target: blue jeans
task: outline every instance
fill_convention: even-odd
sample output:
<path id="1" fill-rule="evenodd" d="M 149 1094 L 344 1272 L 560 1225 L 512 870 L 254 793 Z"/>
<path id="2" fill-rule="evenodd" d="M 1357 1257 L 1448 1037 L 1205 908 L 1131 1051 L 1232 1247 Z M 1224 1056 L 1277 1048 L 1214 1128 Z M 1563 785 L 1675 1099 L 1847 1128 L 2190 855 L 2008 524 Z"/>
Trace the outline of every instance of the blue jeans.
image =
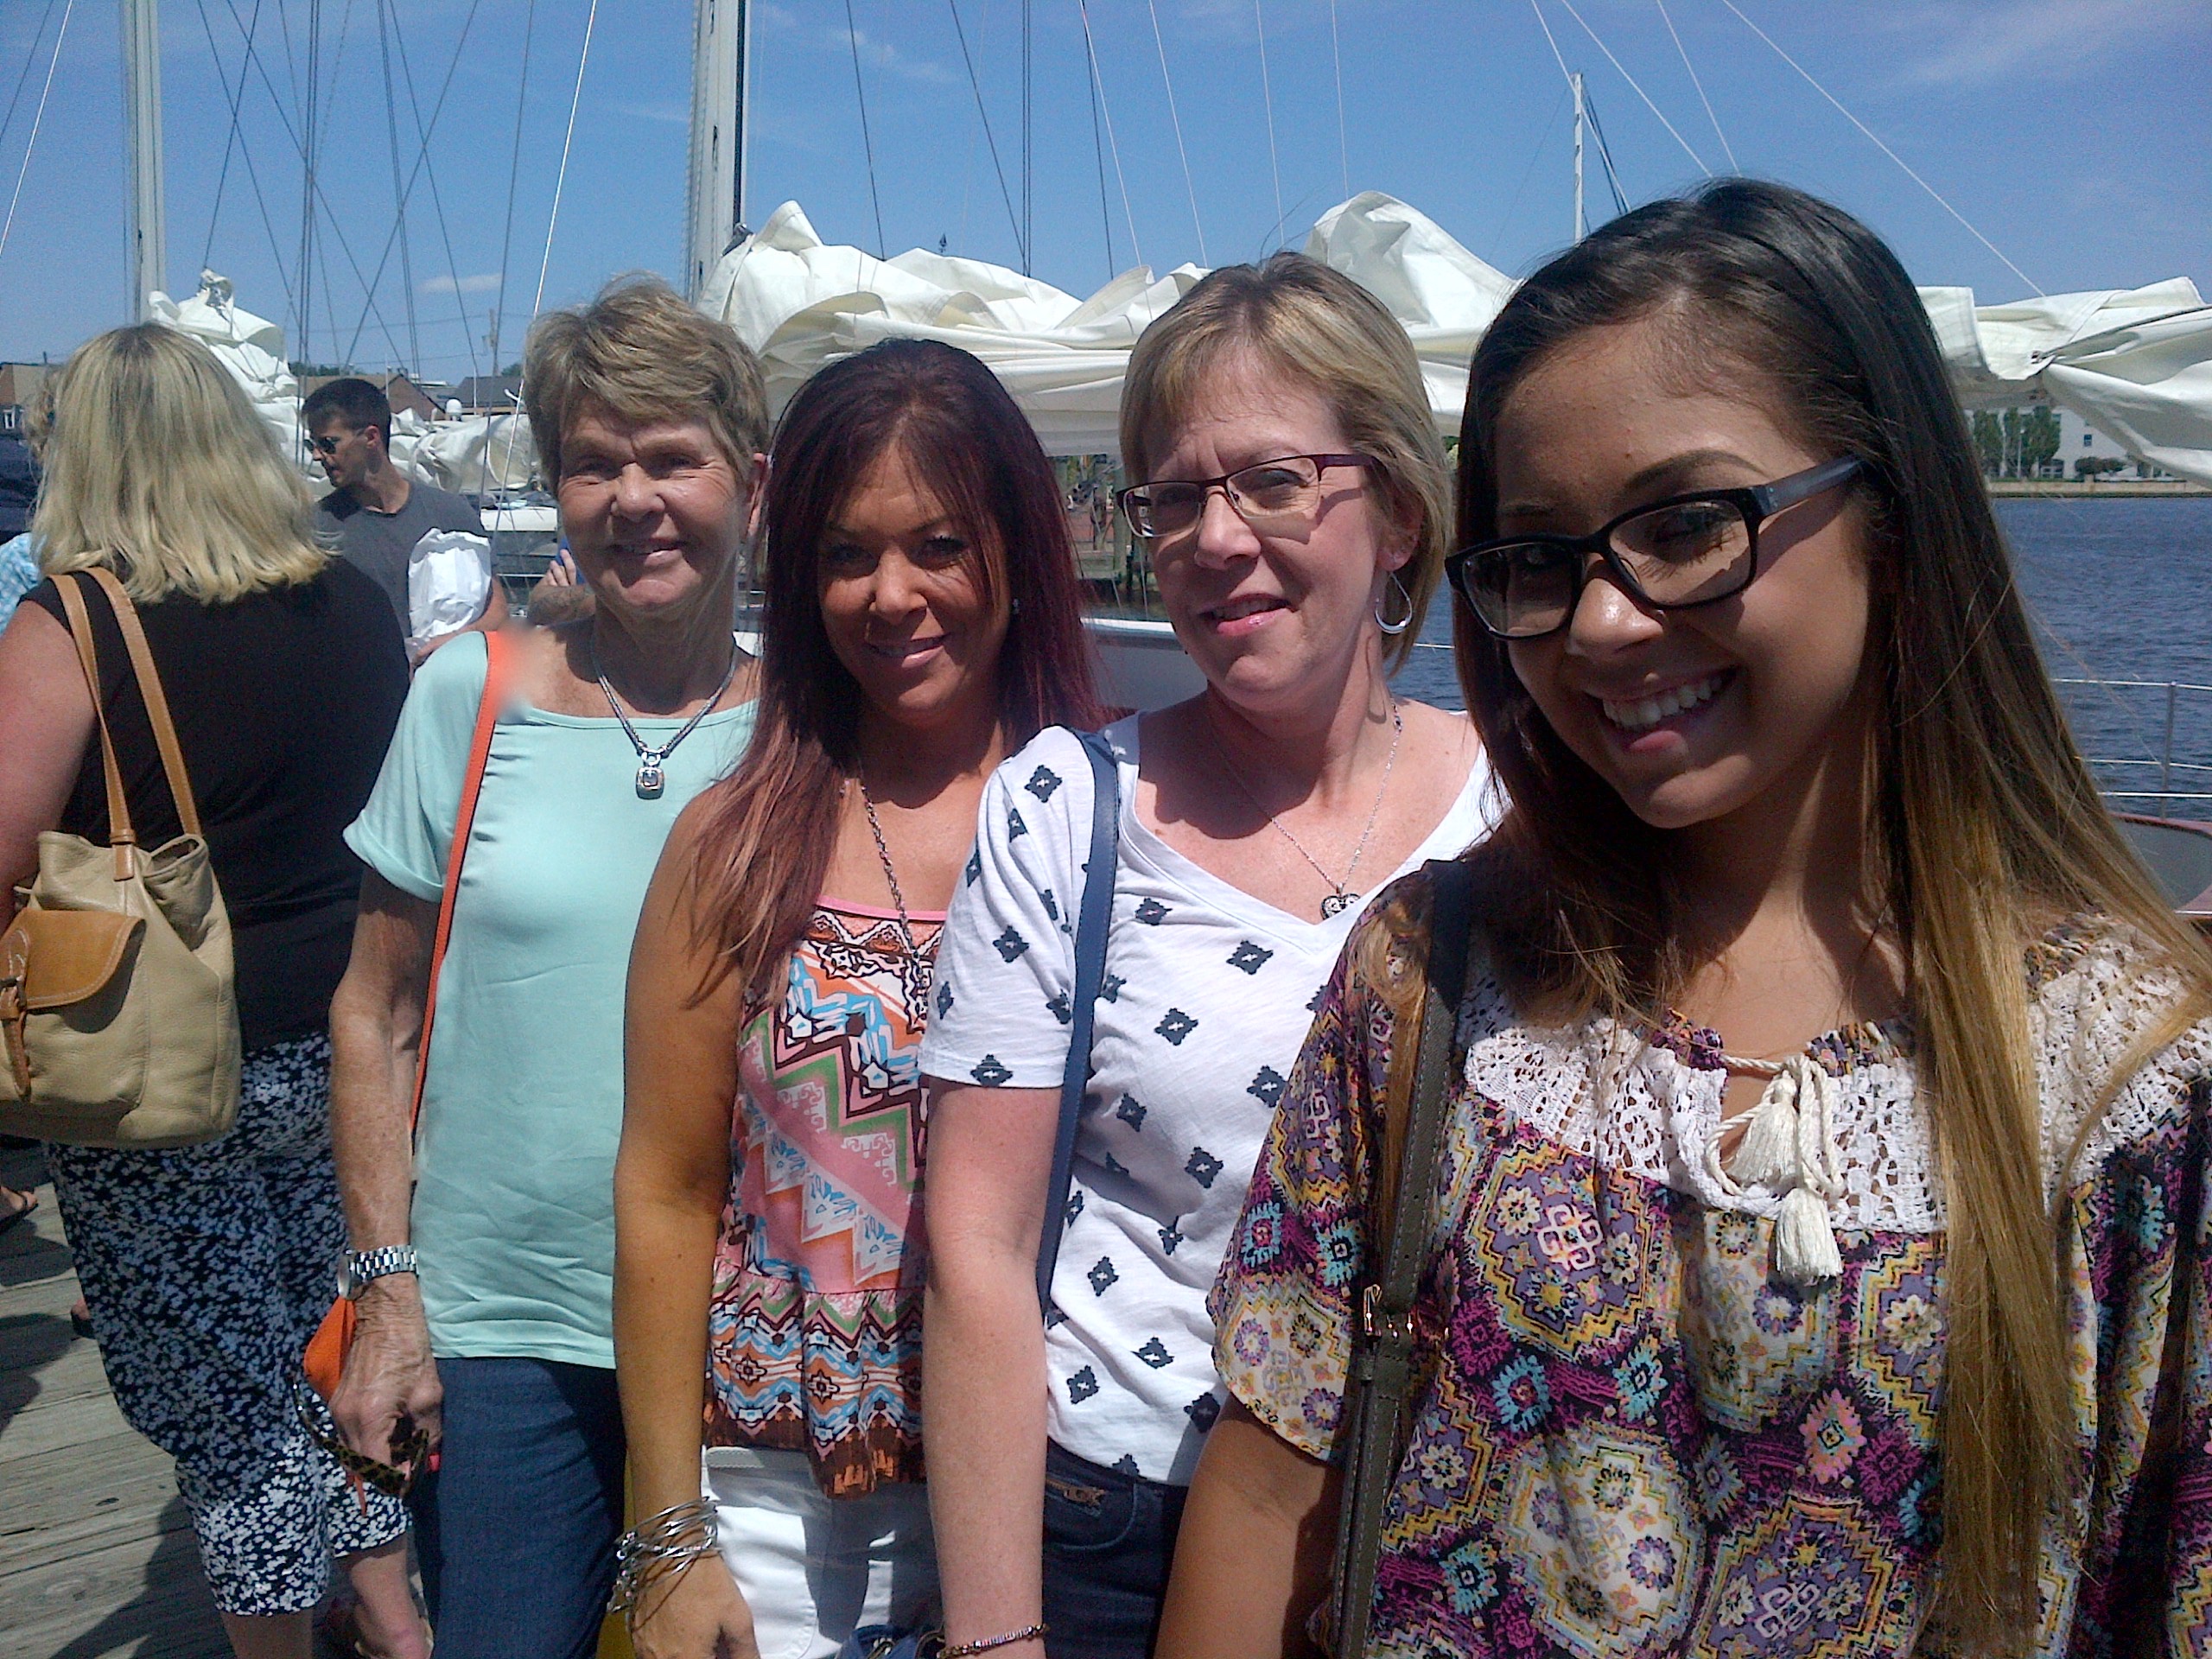
<path id="1" fill-rule="evenodd" d="M 438 1359 L 443 1396 L 441 1467 L 419 1483 L 411 1498 L 419 1561 L 439 1659 L 592 1659 L 612 1583 L 614 1543 L 622 1524 L 626 1447 L 613 1370 L 524 1357 Z"/>
<path id="2" fill-rule="evenodd" d="M 1095 1465 L 1055 1445 L 1047 1445 L 1044 1511 L 1043 1611 L 1050 1631 L 1046 1643 L 1049 1659 L 1147 1659 L 1157 1630 L 1187 1489 Z"/>

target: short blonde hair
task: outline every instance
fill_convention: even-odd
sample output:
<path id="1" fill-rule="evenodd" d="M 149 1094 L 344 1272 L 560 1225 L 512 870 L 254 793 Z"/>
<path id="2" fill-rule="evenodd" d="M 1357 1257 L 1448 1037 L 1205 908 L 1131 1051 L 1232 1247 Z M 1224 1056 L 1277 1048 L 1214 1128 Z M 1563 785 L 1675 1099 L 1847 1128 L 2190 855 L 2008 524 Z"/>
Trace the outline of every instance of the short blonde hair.
<path id="1" fill-rule="evenodd" d="M 1282 251 L 1262 264 L 1224 266 L 1211 273 L 1143 333 L 1131 353 L 1119 413 L 1122 460 L 1131 483 L 1147 480 L 1156 444 L 1179 428 L 1205 400 L 1212 374 L 1224 357 L 1243 349 L 1311 391 L 1330 408 L 1351 448 L 1375 459 L 1370 475 L 1389 510 L 1415 523 L 1414 552 L 1399 575 L 1409 597 L 1411 626 L 1389 644 L 1388 659 L 1394 669 L 1409 655 L 1439 582 L 1452 519 L 1451 478 L 1444 446 L 1435 427 L 1417 358 L 1405 330 L 1382 304 L 1352 279 L 1303 254 Z"/>
<path id="2" fill-rule="evenodd" d="M 600 410 L 623 422 L 639 424 L 702 420 L 741 474 L 767 443 L 769 428 L 763 378 L 758 360 L 731 328 L 685 303 L 658 276 L 631 276 L 613 280 L 589 304 L 546 314 L 531 326 L 525 347 L 523 397 L 545 483 L 556 488 L 563 475 L 563 443 L 573 423 L 587 410 Z"/>
<path id="3" fill-rule="evenodd" d="M 110 331 L 81 346 L 54 379 L 49 414 L 42 415 L 45 474 L 32 528 L 42 542 L 41 567 L 49 575 L 105 566 L 116 569 L 133 599 L 150 604 L 178 592 L 204 604 L 219 604 L 315 577 L 331 556 L 312 534 L 312 498 L 236 381 L 200 343 L 162 325 L 149 323 Z"/>

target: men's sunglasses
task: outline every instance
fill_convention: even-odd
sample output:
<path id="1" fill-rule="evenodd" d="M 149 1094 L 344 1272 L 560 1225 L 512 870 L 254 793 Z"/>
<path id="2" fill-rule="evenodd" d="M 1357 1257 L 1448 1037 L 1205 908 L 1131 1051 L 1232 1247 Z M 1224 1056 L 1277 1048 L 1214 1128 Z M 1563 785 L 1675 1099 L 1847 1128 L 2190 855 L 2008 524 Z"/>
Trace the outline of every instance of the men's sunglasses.
<path id="1" fill-rule="evenodd" d="M 1848 455 L 1764 485 L 1686 493 L 1630 510 L 1586 536 L 1532 534 L 1491 539 L 1454 552 L 1443 563 L 1447 581 L 1488 631 L 1505 639 L 1533 639 L 1566 627 L 1599 561 L 1613 582 L 1638 603 L 1657 611 L 1690 608 L 1724 601 L 1743 592 L 1758 574 L 1758 531 L 1764 522 L 1789 507 L 1842 486 L 1862 469 L 1862 460 Z"/>

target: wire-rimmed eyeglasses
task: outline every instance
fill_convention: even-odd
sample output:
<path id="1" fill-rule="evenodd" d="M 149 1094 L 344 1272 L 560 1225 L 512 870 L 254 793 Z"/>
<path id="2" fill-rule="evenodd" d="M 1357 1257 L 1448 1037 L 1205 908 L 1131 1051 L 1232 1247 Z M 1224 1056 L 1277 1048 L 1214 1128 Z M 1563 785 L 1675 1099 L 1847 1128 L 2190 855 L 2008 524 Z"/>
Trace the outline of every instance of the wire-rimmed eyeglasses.
<path id="1" fill-rule="evenodd" d="M 1205 480 L 1154 480 L 1117 491 L 1116 502 L 1134 533 L 1150 541 L 1173 540 L 1194 531 L 1203 518 L 1207 496 L 1221 489 L 1233 511 L 1256 531 L 1278 533 L 1310 525 L 1318 515 L 1322 474 L 1332 467 L 1376 466 L 1374 458 L 1358 454 L 1321 454 L 1279 456 Z"/>
<path id="2" fill-rule="evenodd" d="M 1457 551 L 1445 559 L 1444 575 L 1489 632 L 1509 639 L 1538 639 L 1562 629 L 1571 620 L 1596 558 L 1626 594 L 1653 610 L 1683 609 L 1717 602 L 1743 592 L 1758 574 L 1758 531 L 1764 521 L 1787 508 L 1844 484 L 1864 467 L 1859 458 L 1846 456 L 1762 486 L 1686 493 L 1630 510 L 1587 536 L 1532 534 L 1492 539 Z"/>

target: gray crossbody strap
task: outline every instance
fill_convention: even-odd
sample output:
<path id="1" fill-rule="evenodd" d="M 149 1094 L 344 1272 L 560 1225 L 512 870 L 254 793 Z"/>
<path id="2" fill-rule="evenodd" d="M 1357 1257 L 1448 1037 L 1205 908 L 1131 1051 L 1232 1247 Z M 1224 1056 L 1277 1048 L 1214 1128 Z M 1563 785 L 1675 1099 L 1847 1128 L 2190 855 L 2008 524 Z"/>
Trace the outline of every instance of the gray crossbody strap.
<path id="1" fill-rule="evenodd" d="M 1370 1240 L 1367 1274 L 1362 1287 L 1346 1402 L 1347 1455 L 1339 1512 L 1332 1623 L 1338 1659 L 1355 1659 L 1364 1651 L 1376 1572 L 1383 1513 L 1402 1453 L 1401 1421 L 1412 1377 L 1414 1304 L 1430 1251 L 1434 1192 L 1457 1049 L 1456 1028 L 1472 948 L 1474 871 L 1464 861 L 1439 860 L 1424 866 L 1431 898 L 1415 1070 L 1396 1166 L 1377 1168 L 1376 1193 L 1389 1182 L 1393 1198 L 1386 1236 Z"/>

